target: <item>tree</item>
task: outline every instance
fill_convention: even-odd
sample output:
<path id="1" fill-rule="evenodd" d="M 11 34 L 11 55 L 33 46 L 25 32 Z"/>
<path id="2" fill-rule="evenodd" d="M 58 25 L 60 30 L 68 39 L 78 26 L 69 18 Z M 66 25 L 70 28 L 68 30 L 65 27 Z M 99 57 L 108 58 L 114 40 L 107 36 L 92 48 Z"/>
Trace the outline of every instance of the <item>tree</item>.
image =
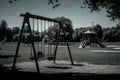
<path id="1" fill-rule="evenodd" d="M 114 26 L 110 28 L 105 28 L 103 29 L 104 33 L 104 40 L 110 42 L 116 42 L 120 41 L 120 25 L 118 23 L 115 28 L 115 26 Z"/>
<path id="2" fill-rule="evenodd" d="M 73 38 L 75 42 L 80 42 L 83 36 L 83 31 L 84 33 L 87 29 L 88 31 L 88 28 L 84 28 L 82 27 L 80 28 L 76 28 L 74 31 Z"/>
<path id="3" fill-rule="evenodd" d="M 72 35 L 74 32 L 72 22 L 70 19 L 63 17 L 59 17 L 55 18 L 56 20 L 61 21 L 63 25 L 62 25 L 65 31 L 67 37 L 69 41 L 72 41 L 73 39 Z M 61 27 L 57 24 L 53 24 L 55 25 L 49 27 L 48 29 L 48 33 L 49 37 L 55 38 L 56 39 L 57 34 L 58 36 L 58 31 L 60 28 Z M 64 37 L 62 37 L 63 33 L 61 30 L 61 40 L 64 41 L 65 41 Z"/>
<path id="4" fill-rule="evenodd" d="M 76 28 L 74 31 L 73 38 L 75 42 L 76 42 L 80 41 L 79 30 L 79 28 Z"/>
<path id="5" fill-rule="evenodd" d="M 18 27 L 13 27 L 13 28 L 12 32 L 13 30 L 13 34 L 18 34 L 20 32 L 20 28 Z"/>
<path id="6" fill-rule="evenodd" d="M 59 4 L 60 0 L 48 0 L 48 3 L 49 5 L 52 4 L 53 8 L 54 9 L 59 6 L 60 6 L 60 2 Z"/>
<path id="7" fill-rule="evenodd" d="M 103 8 L 106 9 L 107 15 L 110 19 L 111 17 L 111 20 L 115 20 L 116 19 L 120 20 L 120 8 L 119 3 L 120 5 L 120 0 L 85 0 L 84 3 L 85 6 L 82 8 L 88 8 L 92 11 L 90 12 L 96 11 L 100 11 L 102 7 Z"/>
<path id="8" fill-rule="evenodd" d="M 107 15 L 110 19 L 111 17 L 111 20 L 115 20 L 116 19 L 120 20 L 120 8 L 119 3 L 120 5 L 120 0 L 85 0 L 83 1 L 84 7 L 83 6 L 80 8 L 87 8 L 91 10 L 91 12 L 96 11 L 100 11 L 102 8 L 106 9 Z M 56 0 L 47 0 L 49 1 L 53 1 L 55 3 L 54 1 Z M 61 0 L 57 0 L 58 2 Z"/>
<path id="9" fill-rule="evenodd" d="M 7 40 L 5 41 L 9 41 L 7 42 L 12 41 L 13 37 L 12 29 L 11 28 L 7 28 L 6 36 Z"/>
<path id="10" fill-rule="evenodd" d="M 103 31 L 101 25 L 96 24 L 98 25 L 94 26 L 94 31 L 95 31 L 98 38 L 101 39 L 103 38 Z"/>
<path id="11" fill-rule="evenodd" d="M 87 8 L 91 10 L 91 12 L 96 11 L 100 11 L 102 8 L 106 9 L 107 15 L 110 19 L 111 17 L 111 20 L 115 20 L 116 19 L 120 20 L 120 8 L 119 3 L 120 5 L 120 0 L 85 0 L 83 1 L 84 7 L 83 6 L 80 8 Z M 55 0 L 49 0 L 47 1 L 53 1 L 51 2 L 56 3 Z M 57 2 L 60 2 L 60 0 L 57 0 Z M 54 5 L 54 4 L 53 3 L 53 5 Z"/>
<path id="12" fill-rule="evenodd" d="M 8 26 L 7 21 L 3 20 L 1 20 L 0 25 L 0 41 L 4 39 L 6 37 L 7 27 Z"/>
<path id="13" fill-rule="evenodd" d="M 55 19 L 62 22 L 62 27 L 63 27 L 66 34 L 68 40 L 71 41 L 73 40 L 72 34 L 74 33 L 72 22 L 71 20 L 62 16 L 63 17 L 58 17 Z M 63 39 L 65 42 L 64 36 Z"/>
<path id="14" fill-rule="evenodd" d="M 84 7 L 83 6 L 80 8 L 88 8 L 92 11 L 91 12 L 95 11 L 99 11 L 103 8 L 105 8 L 107 13 L 107 15 L 110 19 L 111 17 L 111 20 L 115 20 L 116 19 L 120 20 L 120 14 L 119 16 L 120 12 L 120 8 L 119 3 L 120 5 L 120 0 L 85 0 L 83 1 Z M 52 5 L 53 9 L 54 9 L 59 6 L 60 6 L 60 1 L 62 0 L 48 0 L 48 5 Z M 7 1 L 11 4 L 19 0 L 9 0 Z"/>
<path id="15" fill-rule="evenodd" d="M 58 31 L 59 29 L 58 25 L 54 24 L 54 25 L 49 27 L 48 30 L 48 36 L 50 40 L 56 39 L 57 37 L 56 36 L 58 35 Z"/>

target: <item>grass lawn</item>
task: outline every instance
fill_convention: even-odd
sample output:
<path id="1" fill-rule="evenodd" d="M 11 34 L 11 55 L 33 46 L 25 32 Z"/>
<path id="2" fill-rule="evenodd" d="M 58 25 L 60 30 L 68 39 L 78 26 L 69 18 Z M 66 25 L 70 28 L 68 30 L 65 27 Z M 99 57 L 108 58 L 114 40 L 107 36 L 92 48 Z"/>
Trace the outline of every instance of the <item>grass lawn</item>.
<path id="1" fill-rule="evenodd" d="M 84 62 L 92 64 L 104 64 L 115 65 L 119 65 L 120 63 L 120 51 L 119 46 L 120 48 L 120 43 L 116 43 L 118 42 L 114 43 L 102 43 L 109 47 L 105 48 L 99 48 L 101 47 L 93 48 L 78 48 L 80 44 L 81 43 L 69 43 L 70 45 L 70 47 L 72 55 L 74 61 L 80 62 Z M 0 51 L 0 64 L 5 64 L 12 63 L 14 58 L 15 52 L 17 45 L 16 41 L 11 43 L 5 43 Z M 31 52 L 31 47 L 23 44 L 24 43 L 21 43 L 18 55 L 17 62 L 26 61 L 30 61 L 29 56 L 30 58 Z M 58 49 L 57 54 L 57 58 L 55 59 L 60 60 L 65 60 L 69 61 L 70 59 L 68 52 L 68 51 L 67 47 L 63 46 L 59 46 Z M 45 51 L 46 56 L 48 52 L 48 47 L 46 46 Z M 51 50 L 54 51 L 54 47 L 52 47 Z M 36 51 L 37 49 L 37 44 L 35 45 L 36 47 Z M 38 59 L 41 60 L 45 60 L 43 59 Z M 41 48 L 40 46 L 39 48 Z M 118 49 L 115 49 L 116 48 Z"/>

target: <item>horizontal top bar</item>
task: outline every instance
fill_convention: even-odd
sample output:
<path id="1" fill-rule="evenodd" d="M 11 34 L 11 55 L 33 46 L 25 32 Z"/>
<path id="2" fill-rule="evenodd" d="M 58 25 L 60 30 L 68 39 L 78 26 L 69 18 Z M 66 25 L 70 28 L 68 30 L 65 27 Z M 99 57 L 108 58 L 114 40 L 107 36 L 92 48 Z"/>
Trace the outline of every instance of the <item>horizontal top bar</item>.
<path id="1" fill-rule="evenodd" d="M 31 14 L 27 12 L 26 14 L 20 14 L 20 16 L 25 17 L 38 19 L 44 20 L 48 21 L 60 23 L 58 22 L 61 22 L 54 19 L 41 16 Z"/>

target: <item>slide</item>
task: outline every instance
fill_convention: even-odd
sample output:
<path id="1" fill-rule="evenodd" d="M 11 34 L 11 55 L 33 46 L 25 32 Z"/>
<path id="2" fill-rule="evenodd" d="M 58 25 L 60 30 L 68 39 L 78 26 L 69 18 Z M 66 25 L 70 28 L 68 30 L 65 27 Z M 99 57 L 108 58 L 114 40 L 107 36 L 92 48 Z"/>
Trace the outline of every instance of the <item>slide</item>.
<path id="1" fill-rule="evenodd" d="M 100 47 L 105 48 L 106 46 L 101 43 L 97 41 L 96 42 Z"/>
<path id="2" fill-rule="evenodd" d="M 86 46 L 88 42 L 85 40 L 81 42 L 79 48 L 85 48 L 85 46 Z"/>

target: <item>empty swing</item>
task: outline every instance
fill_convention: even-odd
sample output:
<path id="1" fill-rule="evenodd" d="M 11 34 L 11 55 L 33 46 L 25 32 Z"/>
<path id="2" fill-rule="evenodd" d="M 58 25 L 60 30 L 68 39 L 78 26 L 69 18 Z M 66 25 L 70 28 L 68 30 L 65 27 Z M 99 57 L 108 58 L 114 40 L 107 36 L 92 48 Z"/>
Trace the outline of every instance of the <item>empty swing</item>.
<path id="1" fill-rule="evenodd" d="M 41 52 L 40 50 L 40 44 L 39 43 L 40 39 L 39 41 L 40 36 L 39 31 L 39 20 L 37 18 L 37 43 L 38 41 L 37 48 L 37 57 L 40 58 L 44 56 L 44 55 L 41 49 Z M 41 26 L 42 28 L 42 25 Z M 42 46 L 41 45 L 41 47 L 42 47 Z"/>
<path id="2" fill-rule="evenodd" d="M 32 18 L 32 22 L 33 24 L 32 24 L 32 28 L 33 30 L 32 31 L 33 40 L 34 40 L 34 19 Z M 34 59 L 35 57 L 33 56 L 33 50 L 31 45 L 31 54 L 29 59 Z M 32 45 L 32 44 L 31 44 Z"/>
<path id="3" fill-rule="evenodd" d="M 40 42 L 39 38 L 41 37 L 42 39 L 42 33 L 40 36 L 39 31 L 39 20 L 37 18 L 37 23 L 36 24 L 37 28 L 36 32 L 37 30 L 37 42 L 38 42 L 36 46 L 37 46 L 37 50 L 36 48 L 37 52 L 37 55 L 36 53 L 37 58 L 40 58 L 44 56 L 43 52 L 42 51 L 42 45 L 41 46 L 41 52 L 40 50 L 40 46 L 39 42 Z M 34 37 L 35 33 L 35 27 L 34 18 L 32 21 L 33 23 L 33 27 L 32 25 L 33 32 L 32 30 L 33 34 L 33 40 L 35 40 L 35 35 Z M 31 54 L 30 59 L 35 59 L 35 57 L 33 55 L 33 51 L 31 46 Z M 41 33 L 42 31 L 42 23 L 41 25 Z M 41 40 L 41 45 L 42 43 L 42 42 Z"/>
<path id="4" fill-rule="evenodd" d="M 48 35 L 49 37 L 48 48 L 48 52 L 47 59 L 50 60 L 54 60 L 55 58 L 53 51 L 55 51 L 51 49 L 54 49 L 52 48 L 56 46 L 53 46 L 53 41 L 54 43 L 52 36 L 53 35 L 51 29 L 50 31 L 48 30 Z M 51 26 L 52 28 L 52 22 L 50 22 L 48 21 L 48 29 L 49 29 Z"/>

